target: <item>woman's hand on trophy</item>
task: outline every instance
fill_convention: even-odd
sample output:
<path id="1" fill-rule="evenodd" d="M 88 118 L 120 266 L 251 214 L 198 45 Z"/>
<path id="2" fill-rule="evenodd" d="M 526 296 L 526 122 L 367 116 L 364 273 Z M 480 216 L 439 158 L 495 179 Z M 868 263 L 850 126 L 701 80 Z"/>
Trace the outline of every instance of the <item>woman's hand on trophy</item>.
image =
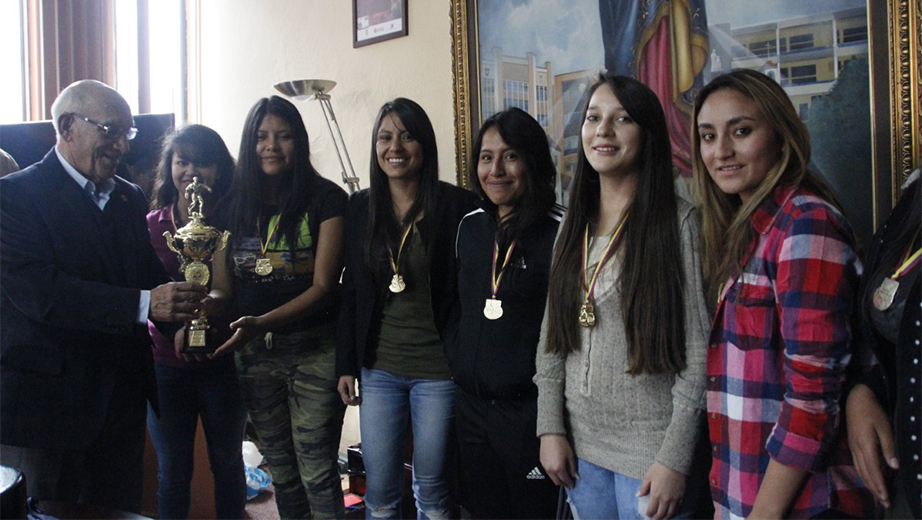
<path id="1" fill-rule="evenodd" d="M 186 327 L 184 326 L 176 332 L 174 339 L 174 348 L 177 357 L 188 362 L 200 362 L 205 361 L 209 358 L 202 354 L 191 354 L 185 353 L 185 341 Z"/>
<path id="2" fill-rule="evenodd" d="M 222 292 L 217 290 L 213 290 L 204 298 L 200 301 L 202 314 L 209 316 L 220 316 L 225 315 L 230 303 L 230 299 Z"/>
<path id="3" fill-rule="evenodd" d="M 207 356 L 212 359 L 225 353 L 231 351 L 241 348 L 248 342 L 265 332 L 260 317 L 252 316 L 244 316 L 230 324 L 230 328 L 235 331 L 231 338 L 219 347 L 212 353 Z"/>

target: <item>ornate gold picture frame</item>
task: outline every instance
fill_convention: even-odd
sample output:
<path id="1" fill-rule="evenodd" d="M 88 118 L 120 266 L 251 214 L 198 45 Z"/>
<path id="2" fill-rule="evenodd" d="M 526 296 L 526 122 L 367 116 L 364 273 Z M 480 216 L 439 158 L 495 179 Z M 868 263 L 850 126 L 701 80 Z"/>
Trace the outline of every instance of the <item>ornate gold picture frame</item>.
<path id="1" fill-rule="evenodd" d="M 886 217 L 898 197 L 903 180 L 920 164 L 920 138 L 922 131 L 919 103 L 922 86 L 920 79 L 922 16 L 920 9 L 921 0 L 867 0 L 870 61 L 871 120 L 873 185 L 873 211 L 875 226 Z M 479 128 L 481 117 L 478 97 L 480 90 L 479 65 L 478 0 L 451 0 L 453 78 L 456 132 L 457 183 L 466 187 L 472 142 Z"/>

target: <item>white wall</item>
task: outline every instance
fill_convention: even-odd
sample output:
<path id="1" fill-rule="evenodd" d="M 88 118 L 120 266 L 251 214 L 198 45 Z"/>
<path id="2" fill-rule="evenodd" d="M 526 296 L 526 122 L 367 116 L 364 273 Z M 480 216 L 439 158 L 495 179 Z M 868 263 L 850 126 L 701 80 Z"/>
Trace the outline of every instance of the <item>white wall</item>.
<path id="1" fill-rule="evenodd" d="M 348 0 L 201 0 L 201 121 L 196 121 L 218 130 L 236 158 L 246 114 L 257 99 L 279 93 L 272 86 L 281 81 L 299 79 L 331 79 L 338 83 L 331 93 L 332 103 L 362 188 L 367 188 L 372 126 L 378 110 L 383 103 L 399 96 L 414 99 L 426 110 L 434 126 L 439 146 L 440 179 L 454 183 L 456 178 L 452 87 L 450 6 L 448 0 L 409 0 L 408 36 L 354 49 L 352 45 L 352 2 Z M 303 116 L 310 138 L 313 163 L 324 177 L 340 182 L 340 167 L 318 102 L 293 101 Z M 344 426 L 341 451 L 359 441 L 357 407 L 349 407 Z"/>
<path id="2" fill-rule="evenodd" d="M 202 106 L 200 123 L 213 127 L 222 135 L 234 156 L 238 154 L 241 132 L 246 114 L 257 99 L 278 93 L 272 85 L 280 81 L 299 79 L 331 79 L 338 83 L 331 93 L 332 103 L 362 188 L 367 188 L 372 127 L 377 111 L 384 102 L 399 96 L 411 98 L 424 107 L 433 122 L 439 145 L 441 179 L 455 182 L 454 132 L 452 91 L 450 6 L 448 0 L 409 0 L 408 36 L 354 49 L 352 45 L 352 2 L 348 0 L 202 0 L 201 16 Z M 309 134 L 314 165 L 325 177 L 340 181 L 340 167 L 318 102 L 293 101 L 301 112 Z"/>

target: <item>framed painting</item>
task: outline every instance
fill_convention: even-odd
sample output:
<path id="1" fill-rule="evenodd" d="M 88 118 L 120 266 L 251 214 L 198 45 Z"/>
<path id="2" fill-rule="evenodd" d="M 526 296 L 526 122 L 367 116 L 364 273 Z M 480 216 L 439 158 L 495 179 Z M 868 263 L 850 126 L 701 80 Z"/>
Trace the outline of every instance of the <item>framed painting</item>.
<path id="1" fill-rule="evenodd" d="M 352 0 L 353 12 L 353 49 L 363 46 L 408 35 L 407 11 L 408 7 L 408 0 Z"/>
<path id="2" fill-rule="evenodd" d="M 546 130 L 560 179 L 558 199 L 565 202 L 568 183 L 573 173 L 580 122 L 579 117 L 587 88 L 600 68 L 635 77 L 657 91 L 666 111 L 673 147 L 673 164 L 678 176 L 689 179 L 689 118 L 696 91 L 714 76 L 738 67 L 763 71 L 784 87 L 811 133 L 813 148 L 811 167 L 823 174 L 838 192 L 860 239 L 867 240 L 898 198 L 901 182 L 920 162 L 920 14 L 920 0 L 768 0 L 757 3 L 728 0 L 574 0 L 565 4 L 540 0 L 451 0 L 458 184 L 465 185 L 472 144 L 483 118 L 514 105 L 532 114 Z"/>

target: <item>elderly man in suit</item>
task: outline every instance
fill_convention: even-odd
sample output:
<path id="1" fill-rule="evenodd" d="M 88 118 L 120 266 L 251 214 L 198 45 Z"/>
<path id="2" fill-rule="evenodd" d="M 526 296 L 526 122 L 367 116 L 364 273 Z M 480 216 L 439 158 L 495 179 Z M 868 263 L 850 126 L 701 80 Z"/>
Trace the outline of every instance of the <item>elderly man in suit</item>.
<path id="1" fill-rule="evenodd" d="M 29 495 L 39 499 L 71 501 L 135 512 L 140 511 L 146 400 L 155 398 L 152 358 L 146 320 L 166 323 L 192 319 L 206 294 L 203 287 L 189 283 L 171 283 L 151 246 L 145 221 L 146 199 L 138 187 L 114 175 L 136 132 L 129 106 L 116 91 L 99 82 L 84 79 L 64 89 L 51 107 L 57 143 L 41 162 L 0 179 L 0 445 L 0 460 L 4 465 L 20 468 L 26 477 Z"/>

